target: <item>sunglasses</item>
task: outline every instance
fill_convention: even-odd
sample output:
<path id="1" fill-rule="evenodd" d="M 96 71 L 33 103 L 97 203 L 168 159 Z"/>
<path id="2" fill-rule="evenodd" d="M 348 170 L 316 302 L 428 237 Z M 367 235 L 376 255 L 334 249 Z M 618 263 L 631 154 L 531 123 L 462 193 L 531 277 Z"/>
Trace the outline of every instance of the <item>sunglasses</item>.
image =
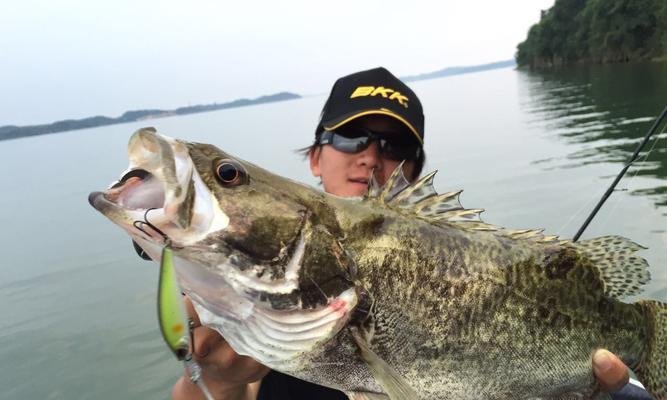
<path id="1" fill-rule="evenodd" d="M 380 155 L 388 159 L 396 161 L 411 160 L 417 160 L 421 154 L 421 146 L 413 140 L 406 139 L 403 134 L 395 133 L 377 133 L 362 127 L 351 126 L 347 126 L 331 131 L 323 131 L 318 140 L 318 144 L 322 145 L 329 144 L 335 149 L 342 152 L 352 154 L 360 152 L 368 148 L 373 141 L 377 142 Z"/>

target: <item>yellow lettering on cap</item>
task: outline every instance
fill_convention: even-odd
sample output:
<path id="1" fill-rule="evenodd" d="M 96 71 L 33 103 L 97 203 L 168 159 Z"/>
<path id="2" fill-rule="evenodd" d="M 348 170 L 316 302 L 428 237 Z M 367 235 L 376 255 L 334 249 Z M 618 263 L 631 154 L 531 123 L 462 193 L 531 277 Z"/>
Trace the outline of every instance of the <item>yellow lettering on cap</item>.
<path id="1" fill-rule="evenodd" d="M 358 86 L 351 95 L 350 98 L 381 95 L 383 98 L 387 98 L 390 100 L 396 100 L 402 105 L 407 108 L 409 99 L 401 93 L 390 88 L 386 88 L 382 86 L 378 87 L 370 86 Z"/>
<path id="2" fill-rule="evenodd" d="M 371 94 L 373 92 L 374 88 L 373 86 L 359 86 L 361 87 L 357 87 L 350 97 L 351 98 L 359 97 L 363 96 L 367 96 Z"/>
<path id="3" fill-rule="evenodd" d="M 408 98 L 400 93 L 401 92 L 394 92 L 390 97 L 389 99 L 392 100 L 396 100 L 402 105 L 406 107 L 407 107 Z"/>
<path id="4" fill-rule="evenodd" d="M 385 88 L 381 86 L 379 87 L 377 87 L 371 94 L 371 96 L 375 96 L 378 94 L 382 95 L 382 97 L 387 98 L 389 94 L 394 92 L 394 90 L 389 88 Z"/>

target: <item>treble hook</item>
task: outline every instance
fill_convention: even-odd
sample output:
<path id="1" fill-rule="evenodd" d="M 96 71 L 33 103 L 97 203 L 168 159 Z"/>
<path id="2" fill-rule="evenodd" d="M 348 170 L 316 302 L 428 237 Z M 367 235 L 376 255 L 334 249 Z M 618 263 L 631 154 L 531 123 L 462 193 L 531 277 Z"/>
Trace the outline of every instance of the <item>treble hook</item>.
<path id="1" fill-rule="evenodd" d="M 169 237 L 162 231 L 154 225 L 147 220 L 148 212 L 157 208 L 150 208 L 145 211 L 144 220 L 137 220 L 133 222 L 133 226 L 138 230 L 149 237 L 153 236 L 149 232 L 145 230 L 145 226 L 149 227 L 155 232 L 162 236 L 164 244 L 169 245 L 170 241 Z"/>

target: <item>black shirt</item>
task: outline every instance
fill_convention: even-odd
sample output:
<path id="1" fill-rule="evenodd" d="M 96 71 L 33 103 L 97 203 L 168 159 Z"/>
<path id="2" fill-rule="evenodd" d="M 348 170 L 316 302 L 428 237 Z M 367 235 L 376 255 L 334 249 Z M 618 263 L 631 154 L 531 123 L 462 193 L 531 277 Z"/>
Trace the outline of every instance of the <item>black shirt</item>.
<path id="1" fill-rule="evenodd" d="M 262 380 L 258 395 L 256 400 L 347 400 L 348 398 L 343 392 L 300 380 L 296 378 L 275 371 L 271 371 Z"/>

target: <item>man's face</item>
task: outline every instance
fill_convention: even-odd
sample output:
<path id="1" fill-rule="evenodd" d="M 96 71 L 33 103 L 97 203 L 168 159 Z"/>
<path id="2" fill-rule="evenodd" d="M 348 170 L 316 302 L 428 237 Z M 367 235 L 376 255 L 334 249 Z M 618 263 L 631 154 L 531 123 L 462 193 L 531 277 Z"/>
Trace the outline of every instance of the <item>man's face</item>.
<path id="1" fill-rule="evenodd" d="M 324 145 L 309 154 L 311 171 L 315 177 L 320 177 L 324 190 L 331 194 L 345 197 L 365 195 L 367 189 L 368 181 L 371 171 L 375 170 L 375 176 L 379 183 L 384 184 L 395 168 L 399 165 L 401 161 L 391 160 L 380 154 L 377 141 L 373 141 L 367 148 L 357 153 L 346 153 L 337 150 L 330 145 Z M 362 117 L 352 122 L 376 133 L 384 133 L 388 135 L 411 135 L 405 126 L 391 117 L 378 115 Z M 412 177 L 414 166 L 414 160 L 404 163 L 404 175 L 408 178 Z"/>

